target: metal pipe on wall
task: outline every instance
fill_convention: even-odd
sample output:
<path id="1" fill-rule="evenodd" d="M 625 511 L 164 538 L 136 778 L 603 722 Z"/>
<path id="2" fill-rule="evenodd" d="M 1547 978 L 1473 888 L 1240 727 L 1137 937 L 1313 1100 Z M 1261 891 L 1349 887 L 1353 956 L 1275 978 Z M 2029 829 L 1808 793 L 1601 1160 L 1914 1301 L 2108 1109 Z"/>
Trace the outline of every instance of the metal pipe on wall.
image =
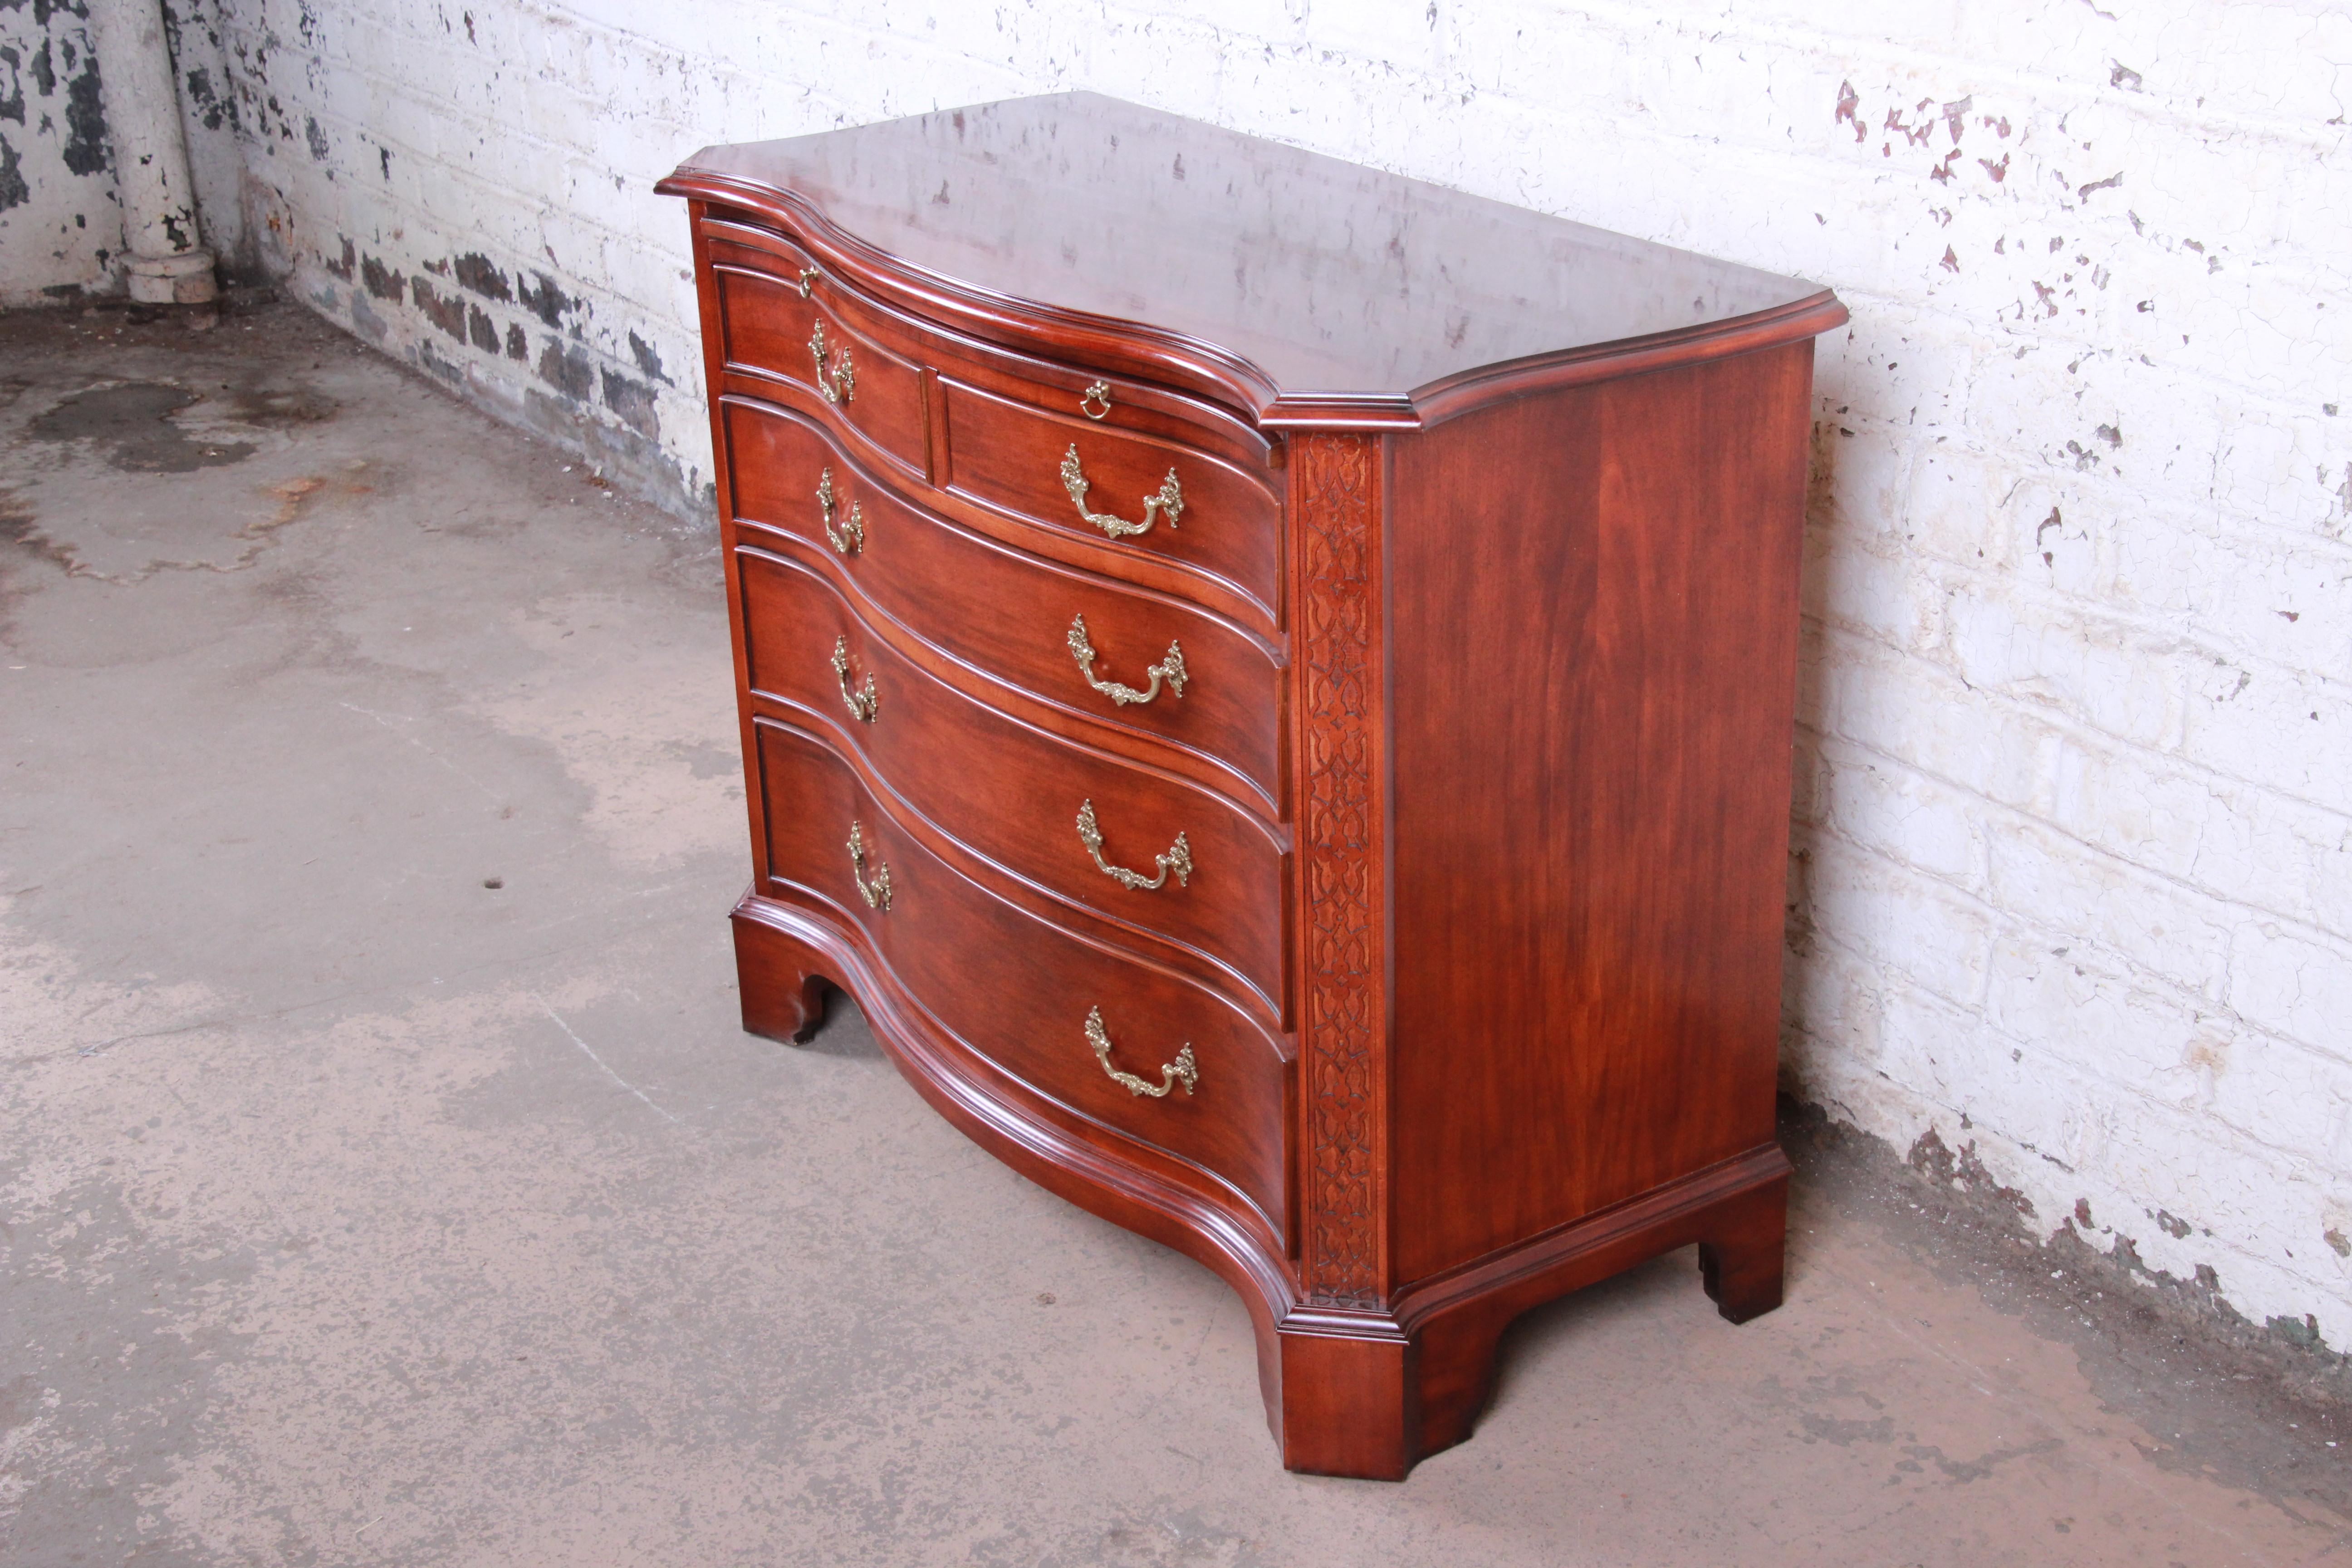
<path id="1" fill-rule="evenodd" d="M 217 298 L 215 257 L 202 246 L 172 58 L 159 0 L 95 0 L 90 8 L 100 77 L 100 87 L 124 219 L 126 252 L 122 265 L 129 294 L 135 302 L 202 304 Z"/>

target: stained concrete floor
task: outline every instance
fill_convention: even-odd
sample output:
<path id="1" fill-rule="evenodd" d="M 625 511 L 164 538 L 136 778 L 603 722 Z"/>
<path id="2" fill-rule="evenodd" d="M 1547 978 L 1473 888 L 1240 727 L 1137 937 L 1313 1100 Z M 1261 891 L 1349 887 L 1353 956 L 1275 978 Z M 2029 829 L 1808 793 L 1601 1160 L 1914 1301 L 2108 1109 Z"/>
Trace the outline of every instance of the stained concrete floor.
<path id="1" fill-rule="evenodd" d="M 1474 1438 L 1394 1486 L 1286 1476 L 1262 1425 L 1244 1313 L 1204 1269 L 1077 1212 L 995 1164 L 925 1110 L 846 1008 L 803 1050 L 740 1032 L 723 914 L 748 875 L 715 542 L 633 502 L 288 307 L 194 334 L 102 315 L 0 318 L 0 1563 L 915 1564 L 2289 1563 L 2339 1557 L 2352 1535 L 2333 1424 L 2141 1335 L 2096 1292 L 2040 1280 L 2046 1256 L 1991 1257 L 1863 1161 L 1812 1150 L 1797 1196 L 1789 1305 L 1738 1330 L 1717 1319 L 1681 1254 L 1532 1315 L 1512 1333 L 1498 1401 Z"/>

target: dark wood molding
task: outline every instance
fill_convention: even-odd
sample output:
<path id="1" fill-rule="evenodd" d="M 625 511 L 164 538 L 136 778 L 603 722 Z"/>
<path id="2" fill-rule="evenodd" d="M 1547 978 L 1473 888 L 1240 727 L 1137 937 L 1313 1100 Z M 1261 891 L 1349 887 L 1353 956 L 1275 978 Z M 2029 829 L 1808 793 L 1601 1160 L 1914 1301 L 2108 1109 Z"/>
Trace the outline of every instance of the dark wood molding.
<path id="1" fill-rule="evenodd" d="M 1417 427 L 1428 427 L 1501 401 L 1803 342 L 1845 323 L 1850 314 L 1834 294 L 1825 289 L 1789 305 L 1702 327 L 1484 368 L 1415 389 L 1412 398 Z"/>
<path id="2" fill-rule="evenodd" d="M 1800 341 L 1844 321 L 1845 310 L 1828 291 L 1657 245 L 1639 248 L 1699 297 L 1697 311 L 1669 321 L 1658 287 L 1616 236 L 1088 94 L 1076 93 L 946 110 L 876 126 L 751 146 L 706 149 L 656 187 L 708 205 L 711 227 L 779 228 L 820 263 L 894 308 L 971 337 L 1181 388 L 1230 406 L 1263 432 L 1412 429 L 1529 392 Z M 1232 265 L 1212 265 L 1181 247 L 1152 284 L 1172 293 L 1197 287 L 1230 299 L 1228 275 L 1264 270 L 1270 296 L 1296 295 L 1310 274 L 1330 304 L 1330 321 L 1305 331 L 1289 374 L 1202 330 L 1188 332 L 1118 310 L 1048 301 L 1036 278 L 1073 281 L 1065 262 L 1095 203 L 1122 202 L 1114 223 L 1136 221 L 1136 192 L 1166 176 L 1159 149 L 1185 142 L 1238 183 L 1281 195 L 1301 226 L 1326 225 L 1300 251 L 1302 271 L 1286 274 L 1282 248 L 1237 218 Z M 1511 347 L 1429 375 L 1371 386 L 1387 343 L 1366 342 L 1363 362 L 1307 370 L 1328 358 L 1335 334 L 1396 308 L 1374 290 L 1395 280 L 1376 267 L 1359 284 L 1328 267 L 1330 235 L 1353 234 L 1365 245 L 1392 212 L 1397 268 L 1412 279 L 1492 267 L 1493 315 L 1525 319 L 1521 331 L 1502 321 L 1482 341 Z M 835 208 L 871 204 L 869 183 L 923 163 L 969 186 L 930 215 L 929 226 L 956 237 L 942 254 L 997 263 L 1000 287 L 908 257 L 903 232 L 886 247 Z M 1048 204 L 1000 175 L 1029 148 L 1055 144 L 1071 187 Z M 1183 204 L 1166 221 L 1200 233 L 1220 211 L 1181 174 L 1143 199 Z M 1546 306 L 1554 281 L 1596 261 L 1610 265 L 1609 279 Z M 1134 292 L 1106 276 L 1094 297 L 1105 308 Z M 1452 234 L 1492 232 L 1462 254 L 1444 249 Z M 1213 324 L 1217 307 L 1186 300 L 1186 317 Z M 1055 226 L 1065 207 L 1076 221 L 1066 235 Z M 1305 271 L 1308 253 L 1326 256 L 1321 271 Z"/>
<path id="3" fill-rule="evenodd" d="M 979 289 L 914 268 L 835 226 L 822 211 L 786 190 L 704 171 L 683 168 L 657 184 L 658 194 L 692 197 L 785 227 L 814 254 L 879 299 L 940 321 L 961 331 L 995 338 L 1026 353 L 1068 357 L 1185 390 L 1228 405 L 1267 432 L 1373 432 L 1425 427 L 1494 402 L 1555 386 L 1570 385 L 1810 339 L 1847 321 L 1849 311 L 1831 291 L 1728 321 L 1484 368 L 1391 395 L 1286 391 L 1250 361 L 1212 343 L 1131 320 L 1095 316 Z"/>

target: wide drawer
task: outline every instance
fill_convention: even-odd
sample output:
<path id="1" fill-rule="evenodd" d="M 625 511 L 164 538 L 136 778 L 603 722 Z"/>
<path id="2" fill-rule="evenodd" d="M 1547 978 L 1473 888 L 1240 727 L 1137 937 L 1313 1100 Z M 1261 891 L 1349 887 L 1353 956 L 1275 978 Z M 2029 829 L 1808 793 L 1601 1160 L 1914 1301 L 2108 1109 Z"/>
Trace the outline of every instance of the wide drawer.
<path id="1" fill-rule="evenodd" d="M 755 694 L 820 716 L 856 747 L 908 809 L 1018 879 L 1067 904 L 1196 952 L 1281 1016 L 1285 854 L 1266 826 L 1210 790 L 1134 766 L 1017 721 L 923 671 L 869 629 L 829 581 L 793 560 L 745 546 L 736 551 L 749 684 Z"/>
<path id="2" fill-rule="evenodd" d="M 814 895 L 862 928 L 899 980 L 961 1044 L 1035 1091 L 1090 1121 L 1181 1158 L 1223 1179 L 1260 1210 L 1277 1233 L 1286 1234 L 1286 1109 L 1287 1069 L 1271 1038 L 1210 990 L 1045 923 L 991 893 L 930 853 L 877 802 L 845 763 L 807 731 L 763 720 L 754 724 L 768 883 Z M 1109 1075 L 1116 1070 L 1167 1093 L 1139 1094 Z M 1189 1049 L 1192 1086 L 1163 1069 L 1180 1066 Z"/>
<path id="3" fill-rule="evenodd" d="M 868 605 L 955 660 L 1091 724 L 1149 736 L 1190 750 L 1242 776 L 1269 807 L 1279 796 L 1281 671 L 1262 644 L 1232 624 L 1186 603 L 1040 559 L 907 503 L 856 468 L 817 426 L 795 413 L 731 398 L 721 405 L 736 517 L 784 531 L 833 554 Z M 1081 644 L 1097 657 L 1082 663 Z"/>

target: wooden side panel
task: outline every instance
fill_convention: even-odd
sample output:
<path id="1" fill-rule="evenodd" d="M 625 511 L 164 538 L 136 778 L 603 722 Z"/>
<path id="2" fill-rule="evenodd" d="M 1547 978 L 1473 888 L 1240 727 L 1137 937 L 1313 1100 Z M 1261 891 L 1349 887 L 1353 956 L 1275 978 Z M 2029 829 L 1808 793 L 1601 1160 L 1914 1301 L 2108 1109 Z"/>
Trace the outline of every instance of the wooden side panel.
<path id="1" fill-rule="evenodd" d="M 688 215 L 707 386 L 714 391 L 709 405 L 715 461 L 714 485 L 729 614 L 740 752 L 743 761 L 754 886 L 767 877 L 765 825 L 760 795 L 740 581 L 734 556 L 736 538 L 734 481 L 723 412 L 714 394 L 722 382 L 726 361 L 724 312 L 704 230 L 705 203 L 690 202 Z"/>
<path id="2" fill-rule="evenodd" d="M 1386 823 L 1383 757 L 1387 700 L 1382 618 L 1382 448 L 1377 437 L 1339 435 L 1299 437 L 1291 462 L 1294 538 L 1296 809 L 1300 898 L 1299 1121 L 1295 1157 L 1302 1215 L 1301 1293 L 1308 1305 L 1367 1310 L 1381 1304 L 1390 1282 L 1388 1265 Z"/>
<path id="3" fill-rule="evenodd" d="M 1797 598 L 1811 351 L 1808 342 L 1733 359 L 1523 398 L 1396 439 L 1391 517 L 1394 790 L 1395 1062 L 1394 1277 L 1409 1282 L 1635 1194 L 1771 1140 L 1798 620 Z"/>

